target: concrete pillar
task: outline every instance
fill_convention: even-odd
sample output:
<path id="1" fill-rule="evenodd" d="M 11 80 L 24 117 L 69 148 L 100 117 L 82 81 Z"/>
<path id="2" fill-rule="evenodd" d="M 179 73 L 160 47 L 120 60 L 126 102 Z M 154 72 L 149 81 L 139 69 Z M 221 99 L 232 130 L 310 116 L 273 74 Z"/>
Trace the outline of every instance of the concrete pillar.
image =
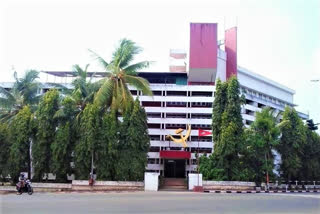
<path id="1" fill-rule="evenodd" d="M 145 186 L 144 187 L 145 191 L 158 191 L 159 181 L 158 176 L 159 178 L 159 173 L 157 173 L 145 172 L 144 177 L 144 182 Z"/>
<path id="2" fill-rule="evenodd" d="M 202 174 L 190 173 L 188 175 L 188 188 L 189 190 L 193 190 L 195 186 L 202 186 L 200 187 L 204 186 L 202 184 Z"/>

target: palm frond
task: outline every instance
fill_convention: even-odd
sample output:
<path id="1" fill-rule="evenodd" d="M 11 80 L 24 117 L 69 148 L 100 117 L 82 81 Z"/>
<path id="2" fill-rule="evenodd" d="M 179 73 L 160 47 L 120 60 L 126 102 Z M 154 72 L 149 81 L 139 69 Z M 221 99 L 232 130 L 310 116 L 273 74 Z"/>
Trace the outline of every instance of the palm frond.
<path id="1" fill-rule="evenodd" d="M 0 86 L 0 94 L 1 96 L 6 98 L 9 99 L 14 99 L 13 94 L 12 96 L 11 92 Z"/>
<path id="2" fill-rule="evenodd" d="M 76 64 L 71 67 L 73 67 L 74 75 L 78 76 L 77 77 L 85 80 L 87 77 L 87 72 L 89 65 L 88 63 L 85 67 L 85 69 L 83 69 L 77 64 Z"/>
<path id="3" fill-rule="evenodd" d="M 22 80 L 22 82 L 29 83 L 34 82 L 35 80 L 39 78 L 39 72 L 35 70 L 27 70 L 25 73 L 25 75 Z"/>
<path id="4" fill-rule="evenodd" d="M 121 95 L 120 97 L 121 99 L 120 103 L 123 111 L 125 111 L 129 106 L 129 105 L 133 103 L 133 99 L 132 95 L 129 90 L 127 85 L 124 81 L 123 79 L 121 82 L 120 80 L 120 88 L 121 94 L 118 94 L 118 96 Z"/>
<path id="5" fill-rule="evenodd" d="M 93 51 L 89 49 L 88 50 L 95 59 L 95 60 L 99 61 L 98 62 L 102 67 L 105 72 L 106 70 L 107 72 L 108 68 L 109 63 L 108 63 L 99 55 Z"/>
<path id="6" fill-rule="evenodd" d="M 125 81 L 131 85 L 139 90 L 141 90 L 143 94 L 150 96 L 154 95 L 153 94 L 150 88 L 149 83 L 146 79 L 136 76 L 129 75 L 125 74 L 124 77 Z"/>
<path id="7" fill-rule="evenodd" d="M 125 69 L 126 74 L 134 74 L 139 70 L 146 68 L 148 68 L 152 62 L 148 61 L 141 61 L 143 62 L 139 62 L 128 66 L 123 69 L 124 71 Z"/>
<path id="8" fill-rule="evenodd" d="M 107 79 L 109 80 L 105 80 L 101 87 L 96 94 L 94 100 L 95 103 L 100 106 L 109 105 L 111 100 L 113 96 L 114 84 L 113 79 Z"/>
<path id="9" fill-rule="evenodd" d="M 113 54 L 113 56 L 112 60 L 115 65 L 120 68 L 123 68 L 127 66 L 133 61 L 134 57 L 142 51 L 143 50 L 132 41 L 127 39 L 122 39 L 121 38 L 119 47 L 117 48 Z"/>

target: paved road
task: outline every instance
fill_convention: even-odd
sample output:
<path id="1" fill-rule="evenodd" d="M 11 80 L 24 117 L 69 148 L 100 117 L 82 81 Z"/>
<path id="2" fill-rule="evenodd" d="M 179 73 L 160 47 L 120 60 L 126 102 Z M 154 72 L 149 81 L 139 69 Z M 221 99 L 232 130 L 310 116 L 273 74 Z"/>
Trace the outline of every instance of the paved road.
<path id="1" fill-rule="evenodd" d="M 288 213 L 320 213 L 320 194 L 313 193 L 287 194 L 225 194 L 182 192 L 158 192 L 154 193 L 135 192 L 131 193 L 35 193 L 31 196 L 24 194 L 20 196 L 12 194 L 6 195 L 0 195 L 0 213 L 39 214 L 46 214 L 57 213 L 61 214 L 68 213 L 110 213 L 114 214 L 121 213 L 134 213 L 138 214 L 149 213 L 190 213 L 195 214 L 206 213 L 210 214 L 217 213 Z"/>

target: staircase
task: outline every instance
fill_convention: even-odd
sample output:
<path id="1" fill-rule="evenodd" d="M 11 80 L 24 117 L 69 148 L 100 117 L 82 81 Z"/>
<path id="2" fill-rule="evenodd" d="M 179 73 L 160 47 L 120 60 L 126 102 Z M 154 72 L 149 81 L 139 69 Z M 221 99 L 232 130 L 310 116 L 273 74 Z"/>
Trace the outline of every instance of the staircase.
<path id="1" fill-rule="evenodd" d="M 183 178 L 163 178 L 163 181 L 161 182 L 160 189 L 162 191 L 186 191 L 187 189 L 187 183 L 185 179 Z"/>

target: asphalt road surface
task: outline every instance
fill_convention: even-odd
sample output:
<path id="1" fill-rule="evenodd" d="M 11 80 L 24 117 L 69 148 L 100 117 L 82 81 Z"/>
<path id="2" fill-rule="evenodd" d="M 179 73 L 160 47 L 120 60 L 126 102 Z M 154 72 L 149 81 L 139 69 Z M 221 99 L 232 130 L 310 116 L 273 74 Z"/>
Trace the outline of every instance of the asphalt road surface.
<path id="1" fill-rule="evenodd" d="M 61 214 L 70 213 L 74 213 L 78 214 L 83 213 L 113 213 L 111 214 L 124 213 L 142 214 L 145 213 L 190 213 L 194 214 L 207 213 L 213 214 L 214 213 L 275 213 L 300 213 L 307 214 L 311 213 L 320 214 L 320 193 L 306 193 L 288 194 L 290 193 L 266 194 L 262 193 L 256 194 L 228 194 L 181 192 L 156 192 L 152 193 L 138 192 L 123 193 L 35 193 L 31 196 L 24 194 L 20 196 L 14 194 L 0 195 L 0 214 L 14 213 L 33 214 L 47 214 L 56 213 Z"/>

